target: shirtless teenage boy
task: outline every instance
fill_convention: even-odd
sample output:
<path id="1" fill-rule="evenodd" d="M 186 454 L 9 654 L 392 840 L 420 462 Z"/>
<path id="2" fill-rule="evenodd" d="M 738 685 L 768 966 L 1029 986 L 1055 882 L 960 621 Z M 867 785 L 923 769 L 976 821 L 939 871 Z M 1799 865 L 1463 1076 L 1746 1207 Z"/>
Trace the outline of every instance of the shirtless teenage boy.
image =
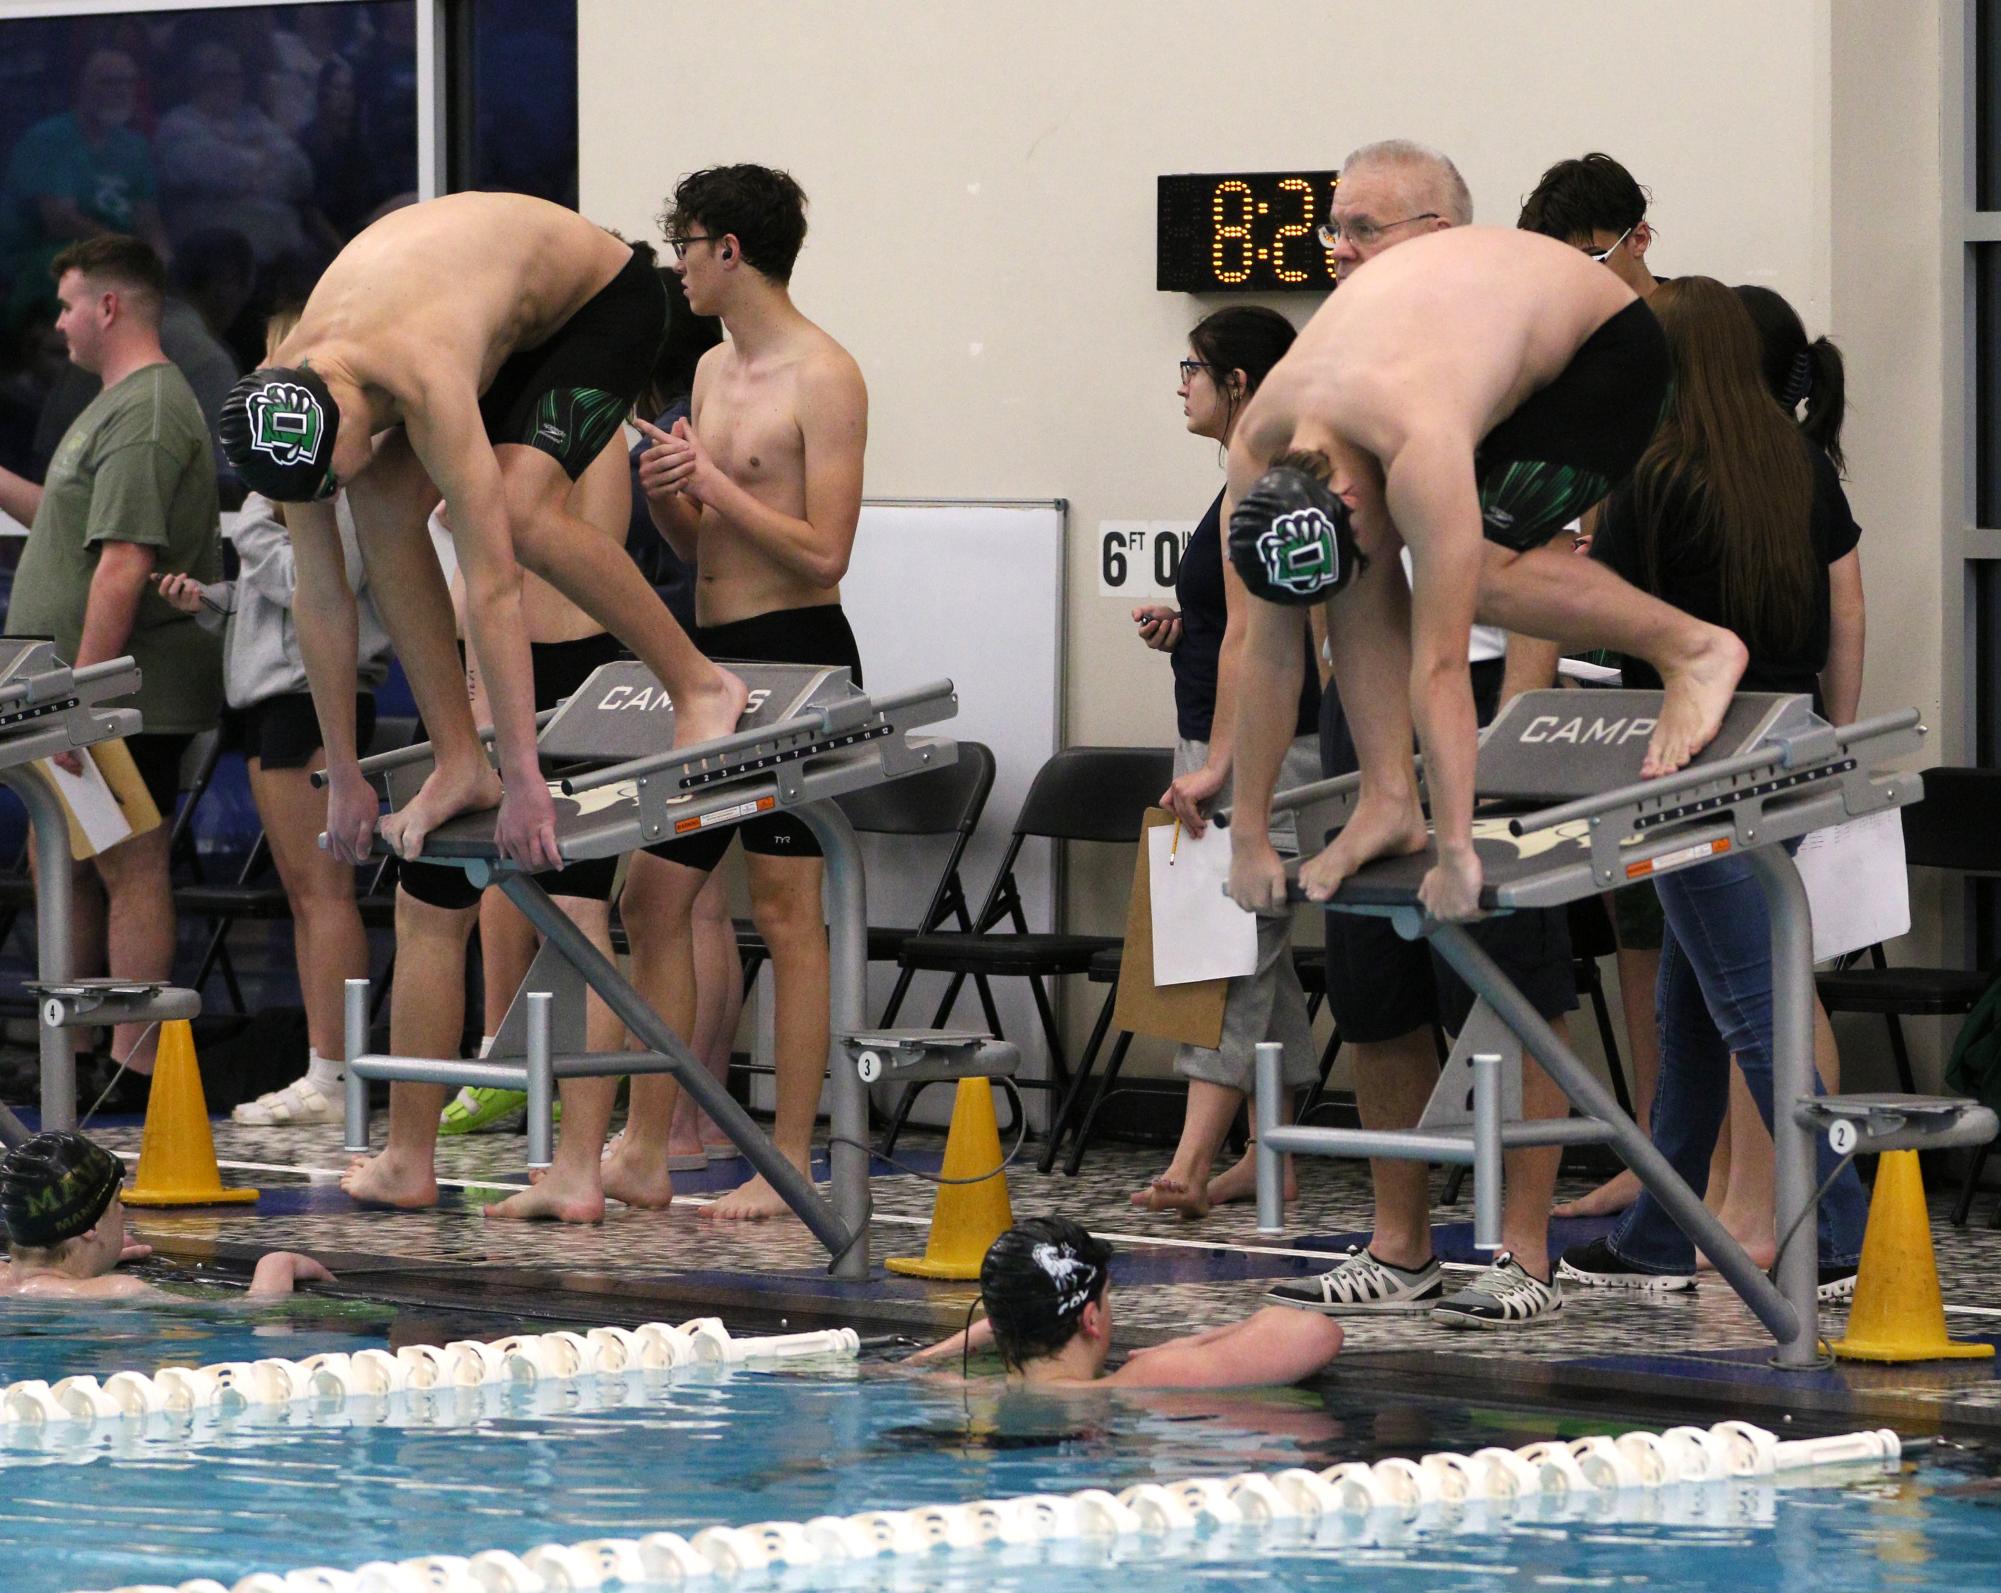
<path id="1" fill-rule="evenodd" d="M 1299 872 L 1308 897 L 1324 901 L 1364 862 L 1423 848 L 1427 837 L 1410 758 L 1413 718 L 1423 752 L 1438 854 L 1418 893 L 1433 917 L 1461 921 L 1478 911 L 1482 876 L 1471 838 L 1476 731 L 1467 660 L 1468 628 L 1478 620 L 1568 645 L 1602 645 L 1649 660 L 1665 680 L 1665 698 L 1642 770 L 1649 777 L 1680 769 L 1714 736 L 1748 656 L 1736 637 L 1646 596 L 1603 567 L 1545 547 L 1551 536 L 1628 473 L 1653 435 L 1668 388 L 1666 344 L 1648 309 L 1615 277 L 1564 244 L 1520 231 L 1467 227 L 1422 236 L 1365 263 L 1321 308 L 1251 402 L 1230 450 L 1231 564 L 1254 596 L 1240 702 L 1237 805 L 1230 893 L 1247 909 L 1284 901 L 1284 873 L 1261 827 L 1290 725 L 1280 710 L 1298 689 L 1300 605 L 1325 598 L 1335 675 L 1354 734 L 1363 781 L 1355 814 L 1333 843 Z M 1406 586 L 1397 553 L 1408 545 L 1415 578 Z"/>
<path id="2" fill-rule="evenodd" d="M 411 803 L 382 821 L 382 833 L 403 857 L 418 856 L 427 833 L 455 813 L 497 805 L 500 854 L 535 869 L 558 867 L 553 806 L 536 758 L 531 667 L 521 615 L 520 564 L 542 577 L 633 649 L 673 695 L 678 743 L 711 739 L 733 730 L 746 698 L 741 682 L 703 659 L 620 548 L 578 526 L 563 505 L 573 481 L 613 436 L 645 381 L 665 326 L 665 300 L 645 249 L 629 246 L 568 209 L 523 195 L 464 192 L 401 208 L 361 232 L 328 267 L 271 366 L 249 374 L 233 391 L 219 423 L 224 449 L 247 484 L 275 501 L 312 505 L 290 519 L 297 552 L 299 633 L 329 762 L 328 841 L 336 855 L 355 862 L 371 848 L 379 803 L 355 764 L 353 611 L 327 497 L 347 487 L 371 584 L 433 741 L 437 766 Z M 447 589 L 423 526 L 443 494 L 495 717 L 500 780 L 478 744 L 455 652 Z"/>
<path id="3" fill-rule="evenodd" d="M 679 183 L 663 221 L 693 313 L 720 315 L 729 339 L 704 356 L 696 374 L 690 419 L 666 433 L 641 425 L 654 443 L 641 459 L 640 480 L 656 524 L 681 556 L 697 567 L 697 644 L 712 658 L 846 665 L 859 685 L 861 662 L 839 599 L 860 512 L 867 401 L 863 375 L 844 349 L 794 307 L 787 286 L 806 228 L 804 195 L 788 174 L 739 164 L 695 173 Z M 690 916 L 695 896 L 736 835 L 743 836 L 754 920 L 770 951 L 776 988 L 776 1147 L 805 1173 L 819 1092 L 829 1053 L 829 970 L 818 845 L 796 815 L 775 814 L 732 828 L 668 843 L 634 856 L 621 910 L 632 939 L 634 981 L 675 1031 L 686 1034 L 695 1008 Z M 605 1194 L 636 1205 L 660 1205 L 672 1197 L 666 1145 L 677 1086 L 664 1074 L 634 1078 L 628 1128 L 604 1166 Z M 782 1215 L 786 1205 L 761 1176 L 704 1209 L 715 1218 L 755 1218 Z"/>

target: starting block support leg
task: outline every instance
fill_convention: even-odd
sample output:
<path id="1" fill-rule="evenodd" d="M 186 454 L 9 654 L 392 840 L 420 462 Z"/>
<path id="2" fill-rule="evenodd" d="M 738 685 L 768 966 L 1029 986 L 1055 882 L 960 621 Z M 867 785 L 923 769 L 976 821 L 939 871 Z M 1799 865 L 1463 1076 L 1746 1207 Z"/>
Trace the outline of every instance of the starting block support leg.
<path id="1" fill-rule="evenodd" d="M 370 986 L 368 978 L 350 978 L 344 983 L 344 1056 L 350 1062 L 367 1054 L 369 1047 L 369 1006 Z M 369 1083 L 350 1065 L 345 1070 L 345 1151 L 354 1154 L 365 1154 L 370 1150 L 369 1105 Z"/>
<path id="2" fill-rule="evenodd" d="M 1283 1190 L 1284 1152 L 1276 1148 L 1275 1136 L 1280 1127 L 1280 1103 L 1284 1089 L 1282 1077 L 1282 1043 L 1268 1040 L 1254 1045 L 1254 1108 L 1257 1130 L 1255 1176 L 1258 1233 L 1265 1236 L 1284 1233 Z"/>
<path id="3" fill-rule="evenodd" d="M 1502 1055 L 1484 1051 L 1473 1055 L 1473 1130 L 1474 1152 L 1473 1172 L 1475 1204 L 1474 1248 L 1491 1253 L 1502 1249 L 1503 1193 L 1503 1098 Z"/>
<path id="4" fill-rule="evenodd" d="M 842 1279 L 863 1280 L 869 1275 L 868 1231 L 871 1209 L 869 1182 L 868 1088 L 848 1059 L 843 1037 L 863 1028 L 867 965 L 867 927 L 864 859 L 846 815 L 833 802 L 815 802 L 798 809 L 825 853 L 825 892 L 830 934 L 829 1160 L 833 1209 L 852 1238 L 844 1247 L 833 1246 L 832 1273 Z"/>
<path id="5" fill-rule="evenodd" d="M 38 980 L 45 984 L 64 984 L 72 978 L 71 948 L 72 914 L 68 818 L 52 787 L 32 772 L 24 769 L 20 779 L 6 782 L 23 800 L 33 829 L 37 887 L 35 893 Z M 38 1021 L 42 1127 L 47 1130 L 74 1130 L 77 1125 L 75 1038 L 71 1030 Z"/>
<path id="6" fill-rule="evenodd" d="M 526 1025 L 527 1165 L 533 1169 L 547 1169 L 553 1162 L 553 1137 L 552 1128 L 555 1087 L 551 1045 L 553 993 L 537 990 L 526 993 Z"/>

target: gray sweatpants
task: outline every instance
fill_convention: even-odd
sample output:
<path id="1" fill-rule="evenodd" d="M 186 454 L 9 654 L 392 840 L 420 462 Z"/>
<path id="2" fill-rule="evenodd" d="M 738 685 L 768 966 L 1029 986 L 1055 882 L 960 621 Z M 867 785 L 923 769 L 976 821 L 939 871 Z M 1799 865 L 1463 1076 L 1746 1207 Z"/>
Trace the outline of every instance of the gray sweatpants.
<path id="1" fill-rule="evenodd" d="M 1219 1046 L 1213 1049 L 1183 1045 L 1174 1056 L 1175 1073 L 1246 1093 L 1250 1092 L 1255 1044 L 1272 1039 L 1284 1046 L 1282 1077 L 1289 1086 L 1311 1085 L 1318 1076 L 1318 1054 L 1290 947 L 1293 913 L 1289 910 L 1257 916 L 1258 963 L 1253 973 L 1228 982 Z M 1288 748 L 1276 785 L 1279 792 L 1320 779 L 1317 736 L 1310 735 L 1295 739 Z M 1207 762 L 1207 743 L 1181 740 L 1176 746 L 1175 771 L 1177 775 L 1202 767 Z M 1278 815 L 1270 832 L 1274 847 L 1283 857 L 1297 855 L 1296 831 L 1291 814 Z M 1231 789 L 1227 783 L 1216 799 L 1218 807 L 1228 803 Z"/>

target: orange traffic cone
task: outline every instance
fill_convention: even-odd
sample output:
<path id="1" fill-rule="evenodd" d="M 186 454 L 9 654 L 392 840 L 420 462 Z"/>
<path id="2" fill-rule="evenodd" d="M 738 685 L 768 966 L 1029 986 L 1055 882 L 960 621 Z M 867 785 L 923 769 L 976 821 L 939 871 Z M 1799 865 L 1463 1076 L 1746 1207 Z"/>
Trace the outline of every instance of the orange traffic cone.
<path id="1" fill-rule="evenodd" d="M 942 1178 L 977 1181 L 940 1185 L 924 1257 L 895 1257 L 884 1262 L 889 1271 L 932 1279 L 968 1280 L 977 1278 L 987 1249 L 1013 1222 L 990 1080 L 978 1077 L 959 1080 L 941 1171 Z"/>
<path id="2" fill-rule="evenodd" d="M 142 1140 L 140 1162 L 133 1184 L 122 1193 L 128 1206 L 199 1206 L 256 1202 L 261 1192 L 252 1188 L 225 1188 L 221 1182 L 190 1025 L 183 1019 L 162 1024 Z"/>
<path id="3" fill-rule="evenodd" d="M 1993 1344 L 1956 1342 L 1948 1338 L 1917 1151 L 1885 1151 L 1879 1162 L 1847 1335 L 1831 1346 L 1837 1357 L 1882 1362 L 1988 1358 L 1996 1354 Z"/>

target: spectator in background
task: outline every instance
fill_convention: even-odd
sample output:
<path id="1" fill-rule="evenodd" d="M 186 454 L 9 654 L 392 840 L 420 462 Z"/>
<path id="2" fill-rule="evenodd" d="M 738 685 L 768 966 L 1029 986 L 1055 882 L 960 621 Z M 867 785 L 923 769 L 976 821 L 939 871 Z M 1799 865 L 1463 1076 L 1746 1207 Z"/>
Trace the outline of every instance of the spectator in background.
<path id="1" fill-rule="evenodd" d="M 247 239 L 260 266 L 302 251 L 306 242 L 301 206 L 311 195 L 313 171 L 300 145 L 247 97 L 244 69 L 238 51 L 225 44 L 205 41 L 192 51 L 191 98 L 166 114 L 159 124 L 156 148 L 165 207 L 177 238 L 213 227 L 233 228 Z"/>
<path id="2" fill-rule="evenodd" d="M 0 508 L 33 525 L 16 574 L 6 618 L 8 633 L 51 636 L 60 655 L 80 667 L 131 654 L 142 668 L 142 686 L 128 702 L 142 712 L 144 728 L 125 743 L 161 815 L 174 813 L 182 756 L 195 735 L 215 727 L 221 705 L 220 651 L 215 639 L 148 587 L 152 576 L 186 572 L 205 582 L 220 576 L 221 554 L 215 473 L 208 434 L 192 390 L 159 345 L 164 270 L 155 252 L 138 239 L 110 234 L 70 246 L 52 263 L 70 359 L 101 379 L 103 388 L 64 435 L 44 486 L 0 471 Z M 105 892 L 106 916 L 96 922 L 94 892 L 76 891 L 79 971 L 107 964 L 113 977 L 164 981 L 171 973 L 176 928 L 168 868 L 170 826 L 165 822 L 102 853 L 92 861 Z M 91 1081 L 93 1094 L 110 1085 L 107 1110 L 142 1108 L 153 1066 L 152 1027 L 132 1024 L 115 1029 L 112 1057 L 130 1073 Z M 56 760 L 80 770 L 75 753 Z"/>
<path id="3" fill-rule="evenodd" d="M 251 792 L 286 896 L 293 930 L 295 958 L 310 1047 L 302 1078 L 234 1109 L 234 1121 L 259 1128 L 321 1125 L 342 1122 L 344 1066 L 343 982 L 369 974 L 368 942 L 354 898 L 356 873 L 317 845 L 325 825 L 326 797 L 312 786 L 311 772 L 325 763 L 292 611 L 296 580 L 293 550 L 282 507 L 251 493 L 232 536 L 241 564 L 236 581 L 203 583 L 190 574 L 168 574 L 158 581 L 162 597 L 211 631 L 222 630 L 229 739 L 245 754 Z M 356 592 L 359 645 L 357 731 L 364 746 L 372 735 L 375 716 L 374 690 L 387 676 L 391 646 L 371 598 L 345 495 L 336 499 L 336 518 L 350 583 Z M 297 321 L 296 309 L 271 317 L 266 346 L 272 350 Z"/>
<path id="4" fill-rule="evenodd" d="M 292 6 L 279 13 L 283 20 L 268 36 L 271 64 L 264 75 L 261 100 L 267 112 L 288 134 L 302 138 L 315 116 L 315 100 L 324 82 L 327 67 L 341 55 L 340 9 L 327 5 Z"/>
<path id="5" fill-rule="evenodd" d="M 117 49 L 95 49 L 87 56 L 77 80 L 72 109 L 31 126 L 16 143 L 8 161 L 4 188 L 5 226 L 17 242 L 9 265 L 12 285 L 6 304 L 9 324 L 41 319 L 55 312 L 48 265 L 60 251 L 76 241 L 108 233 L 135 234 L 164 256 L 167 243 L 160 219 L 153 162 L 145 137 L 130 126 L 139 102 L 140 74 L 132 57 Z"/>
<path id="6" fill-rule="evenodd" d="M 1656 235 L 1645 217 L 1651 196 L 1620 163 L 1604 153 L 1591 152 L 1580 158 L 1561 160 L 1546 170 L 1523 204 L 1517 227 L 1567 242 L 1603 264 L 1642 299 L 1648 298 L 1662 280 L 1651 273 L 1645 257 Z"/>
<path id="7" fill-rule="evenodd" d="M 360 104 L 352 66 L 337 56 L 322 66 L 315 89 L 313 118 L 301 136 L 314 171 L 313 206 L 333 234 L 342 241 L 353 236 L 383 193 L 381 180 L 372 168 L 368 149 L 361 132 Z"/>
<path id="8" fill-rule="evenodd" d="M 397 193 L 416 190 L 417 104 L 416 7 L 411 3 L 385 7 L 374 14 L 379 31 L 348 54 L 360 98 L 362 140 L 379 192 Z"/>

